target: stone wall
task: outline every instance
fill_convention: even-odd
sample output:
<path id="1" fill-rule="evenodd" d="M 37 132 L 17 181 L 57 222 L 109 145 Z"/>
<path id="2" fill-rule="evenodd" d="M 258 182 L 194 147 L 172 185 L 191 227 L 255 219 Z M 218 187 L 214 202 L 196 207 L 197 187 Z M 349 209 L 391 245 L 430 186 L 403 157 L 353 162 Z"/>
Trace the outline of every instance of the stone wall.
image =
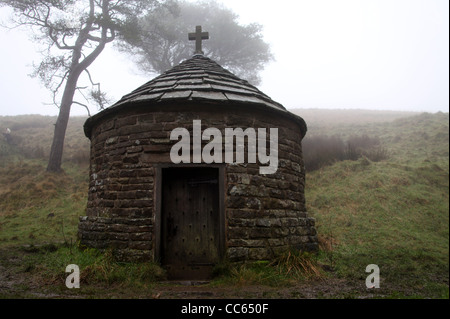
<path id="1" fill-rule="evenodd" d="M 210 127 L 219 128 L 224 135 L 224 128 L 278 128 L 278 169 L 275 174 L 259 175 L 259 164 L 227 164 L 225 171 L 225 236 L 226 256 L 232 261 L 269 259 L 290 247 L 312 250 L 317 250 L 317 239 L 313 219 L 308 217 L 305 206 L 304 191 L 305 179 L 301 147 L 301 132 L 296 122 L 267 111 L 260 111 L 242 107 L 223 107 L 211 105 L 183 105 L 183 110 L 189 109 L 189 112 L 178 110 L 177 105 L 166 105 L 159 108 L 152 108 L 151 112 L 143 108 L 130 110 L 104 119 L 92 127 L 91 140 L 91 162 L 88 204 L 85 216 L 80 218 L 79 235 L 82 244 L 99 248 L 112 248 L 121 259 L 150 259 L 155 257 L 155 246 L 157 242 L 154 232 L 156 205 L 156 195 L 155 164 L 171 163 L 169 153 L 171 148 L 177 141 L 170 141 L 171 130 L 180 127 L 188 128 L 192 135 L 193 120 L 202 120 L 202 130 Z"/>
<path id="2" fill-rule="evenodd" d="M 127 218 L 84 216 L 80 217 L 79 230 L 79 236 L 81 237 L 83 245 L 100 249 L 112 249 L 118 259 L 125 261 L 130 260 L 150 260 L 153 258 L 152 251 L 153 242 L 152 238 L 153 230 L 153 220 L 150 218 Z"/>

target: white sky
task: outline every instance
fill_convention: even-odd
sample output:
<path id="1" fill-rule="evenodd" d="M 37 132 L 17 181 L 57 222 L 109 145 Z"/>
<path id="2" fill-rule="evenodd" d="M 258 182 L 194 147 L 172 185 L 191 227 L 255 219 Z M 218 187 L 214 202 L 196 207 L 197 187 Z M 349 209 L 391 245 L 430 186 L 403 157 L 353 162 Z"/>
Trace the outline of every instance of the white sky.
<path id="1" fill-rule="evenodd" d="M 257 22 L 264 25 L 264 39 L 271 44 L 276 61 L 267 66 L 262 74 L 263 82 L 259 87 L 262 91 L 287 108 L 374 109 L 437 112 L 449 112 L 449 0 L 222 0 L 224 4 L 238 14 L 242 23 Z M 35 53 L 35 46 L 22 31 L 0 29 L 0 71 L 0 115 L 33 114 L 57 115 L 57 107 L 44 105 L 52 100 L 38 80 L 27 76 L 32 70 L 32 61 L 39 62 L 39 55 Z M 152 75 L 144 77 L 128 59 L 109 48 L 94 63 L 91 70 L 95 80 L 101 81 L 102 87 L 114 101 L 151 79 Z M 87 115 L 82 107 L 73 105 L 72 115 Z M 3 7 L 0 11 L 0 21 L 6 22 L 8 10 Z"/>

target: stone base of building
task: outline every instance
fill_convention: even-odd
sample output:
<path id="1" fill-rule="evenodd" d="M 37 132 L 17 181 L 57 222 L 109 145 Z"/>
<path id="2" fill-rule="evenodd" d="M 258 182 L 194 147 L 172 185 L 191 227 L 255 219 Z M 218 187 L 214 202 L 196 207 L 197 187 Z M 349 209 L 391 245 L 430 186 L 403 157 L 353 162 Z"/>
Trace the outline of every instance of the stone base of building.
<path id="1" fill-rule="evenodd" d="M 307 213 L 289 212 L 271 212 L 265 217 L 254 219 L 246 218 L 241 213 L 241 218 L 237 217 L 238 213 L 234 212 L 235 218 L 231 219 L 231 224 L 228 229 L 228 237 L 224 254 L 226 260 L 233 262 L 268 260 L 275 258 L 290 249 L 297 249 L 303 251 L 314 252 L 318 251 L 318 242 L 315 227 L 315 218 L 305 217 Z M 134 262 L 157 261 L 158 257 L 155 252 L 153 233 L 154 226 L 152 218 L 117 218 L 82 216 L 79 222 L 78 238 L 82 246 L 105 250 L 110 249 L 117 260 Z"/>
<path id="2" fill-rule="evenodd" d="M 92 217 L 83 215 L 80 219 L 78 229 L 78 237 L 81 246 L 95 248 L 101 250 L 111 249 L 115 258 L 121 261 L 132 261 L 137 262 L 153 260 L 153 243 L 152 236 L 153 222 L 151 218 L 140 218 L 136 219 L 124 218 Z"/>

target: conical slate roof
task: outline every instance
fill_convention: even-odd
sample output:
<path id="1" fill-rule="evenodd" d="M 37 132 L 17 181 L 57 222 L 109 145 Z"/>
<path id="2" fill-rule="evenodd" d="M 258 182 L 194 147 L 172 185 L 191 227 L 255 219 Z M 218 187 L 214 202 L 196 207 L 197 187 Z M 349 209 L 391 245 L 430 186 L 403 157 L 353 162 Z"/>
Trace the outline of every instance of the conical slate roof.
<path id="1" fill-rule="evenodd" d="M 285 109 L 282 105 L 276 102 L 253 86 L 246 81 L 241 79 L 222 67 L 214 61 L 202 55 L 195 55 L 190 59 L 186 60 L 178 65 L 126 95 L 114 105 L 112 107 L 125 103 L 141 101 L 188 100 L 212 100 L 220 102 L 227 102 L 254 103 L 276 108 Z"/>
<path id="2" fill-rule="evenodd" d="M 208 101 L 220 104 L 247 105 L 252 105 L 277 111 L 293 117 L 299 122 L 302 128 L 302 136 L 306 131 L 306 125 L 303 119 L 287 111 L 281 104 L 274 101 L 268 96 L 246 81 L 241 79 L 222 67 L 214 61 L 200 54 L 197 54 L 141 86 L 130 93 L 124 96 L 117 102 L 108 108 L 88 119 L 85 124 L 85 133 L 89 138 L 91 125 L 104 115 L 139 104 L 153 105 L 165 102 L 174 102 L 182 104 L 185 101 Z"/>

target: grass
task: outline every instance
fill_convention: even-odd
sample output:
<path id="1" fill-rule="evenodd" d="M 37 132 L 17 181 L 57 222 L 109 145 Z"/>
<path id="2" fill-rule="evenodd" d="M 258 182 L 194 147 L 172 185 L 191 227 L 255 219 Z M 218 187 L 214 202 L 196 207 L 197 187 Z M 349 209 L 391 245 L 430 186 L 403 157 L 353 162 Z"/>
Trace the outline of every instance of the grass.
<path id="1" fill-rule="evenodd" d="M 127 263 L 114 261 L 111 251 L 101 252 L 94 249 L 80 249 L 77 244 L 46 244 L 38 246 L 24 246 L 1 253 L 5 259 L 14 259 L 11 254 L 22 254 L 20 265 L 15 265 L 7 261 L 5 265 L 25 279 L 23 283 L 15 284 L 9 293 L 3 295 L 0 289 L 0 298 L 39 298 L 43 296 L 48 298 L 65 296 L 62 298 L 104 298 L 106 294 L 110 298 L 131 298 L 135 296 L 150 298 L 154 295 L 154 288 L 159 281 L 165 278 L 165 271 L 158 265 L 154 263 Z M 65 271 L 67 266 L 75 263 L 79 268 L 81 289 L 67 289 L 65 283 L 68 275 Z M 30 292 L 30 287 L 38 287 L 38 296 Z"/>
<path id="2" fill-rule="evenodd" d="M 64 282 L 67 275 L 60 271 L 70 264 L 77 264 L 80 268 L 80 284 L 85 285 L 103 283 L 110 285 L 116 283 L 124 284 L 132 286 L 143 286 L 146 284 L 153 283 L 158 280 L 164 278 L 165 274 L 164 269 L 153 263 L 128 263 L 115 261 L 111 251 L 101 252 L 94 249 L 81 249 L 76 245 L 64 245 L 51 250 L 41 249 L 46 254 L 36 254 L 37 258 L 32 264 L 41 266 L 44 274 L 56 281 Z"/>
<path id="3" fill-rule="evenodd" d="M 30 159 L 47 159 L 49 155 L 53 134 L 56 117 L 36 115 L 22 115 L 20 116 L 0 116 L 0 131 L 3 132 L 6 128 L 10 128 L 11 132 L 12 145 L 9 145 L 3 141 L 3 136 L 0 136 L 0 157 L 15 155 L 15 156 Z M 84 135 L 82 128 L 86 118 L 82 117 L 71 117 L 67 127 L 64 152 L 63 157 L 63 162 L 70 162 L 80 164 L 87 163 L 89 159 L 89 141 Z"/>
<path id="4" fill-rule="evenodd" d="M 389 120 L 385 116 L 370 122 L 371 112 L 361 121 L 351 121 L 347 115 L 340 121 L 326 120 L 308 122 L 311 134 L 337 135 L 345 141 L 354 136 L 376 137 L 387 151 L 387 158 L 375 162 L 364 156 L 356 160 L 337 161 L 314 171 L 307 171 L 306 188 L 307 209 L 315 218 L 321 248 L 317 255 L 303 255 L 297 252 L 288 252 L 276 260 L 239 265 L 221 264 L 216 267 L 217 278 L 211 282 L 210 287 L 236 287 L 239 291 L 248 286 L 261 285 L 279 289 L 318 279 L 326 282 L 333 279 L 363 287 L 366 276 L 365 269 L 368 264 L 377 264 L 380 268 L 382 296 L 386 298 L 449 298 L 448 280 L 449 258 L 449 114 L 422 114 Z M 65 266 L 72 263 L 80 265 L 85 296 L 127 297 L 131 291 L 140 296 L 151 296 L 165 272 L 157 265 L 151 263 L 141 264 L 119 263 L 112 259 L 110 253 L 78 249 L 76 242 L 78 217 L 84 214 L 87 201 L 88 175 L 88 156 L 75 154 L 88 154 L 88 144 L 81 131 L 81 119 L 70 120 L 76 125 L 68 133 L 63 168 L 65 173 L 54 175 L 45 172 L 48 135 L 51 130 L 51 117 L 0 117 L 0 129 L 8 124 L 20 144 L 10 145 L 0 138 L 0 255 L 0 265 L 13 273 L 26 274 L 45 282 L 49 291 L 67 291 L 64 285 Z M 366 292 L 362 289 L 340 293 L 336 290 L 336 296 L 353 299 Z M 27 295 L 27 284 L 21 284 L 18 297 Z M 15 254 L 21 256 L 22 264 L 14 264 Z"/>
<path id="5" fill-rule="evenodd" d="M 233 264 L 227 263 L 217 265 L 214 272 L 216 278 L 213 285 L 225 284 L 240 287 L 250 285 L 265 285 L 273 287 L 277 287 L 294 285 L 300 281 L 306 281 L 310 279 L 320 279 L 326 276 L 320 265 L 318 264 L 316 255 L 305 252 L 301 252 L 297 250 L 288 251 L 271 261 L 258 261 L 254 262 Z"/>
<path id="6" fill-rule="evenodd" d="M 338 275 L 352 279 L 361 279 L 365 277 L 364 269 L 367 264 L 379 264 L 384 284 L 407 285 L 420 288 L 430 282 L 440 281 L 448 287 L 448 229 L 448 185 L 439 192 L 424 179 L 420 179 L 418 172 L 429 171 L 420 166 L 405 173 L 404 169 L 374 163 L 356 169 L 350 165 L 354 173 L 347 175 L 349 163 L 341 163 L 320 173 L 308 196 L 311 203 L 311 211 L 316 212 L 319 234 L 329 234 L 336 242 L 333 258 Z M 336 176 L 336 166 L 341 168 L 342 176 Z M 440 184 L 444 182 L 439 174 L 436 179 Z M 334 179 L 333 185 L 328 185 L 330 178 Z M 392 181 L 401 180 L 400 185 Z M 348 185 L 352 185 L 352 190 L 348 190 Z M 361 189 L 370 190 L 362 193 Z"/>
<path id="7" fill-rule="evenodd" d="M 29 244 L 40 244 L 48 242 L 67 242 L 76 240 L 76 230 L 79 216 L 83 215 L 86 206 L 87 182 L 87 166 L 82 167 L 71 164 L 64 165 L 65 173 L 61 174 L 54 174 L 45 172 L 45 162 L 41 160 L 23 160 L 0 165 L 0 195 L 2 199 L 0 203 L 0 242 L 2 247 Z"/>
<path id="8" fill-rule="evenodd" d="M 322 250 L 322 259 L 333 264 L 338 276 L 353 280 L 361 280 L 366 277 L 365 266 L 369 264 L 377 264 L 380 268 L 382 285 L 409 290 L 415 293 L 448 298 L 449 244 L 449 183 L 448 148 L 448 114 L 439 114 L 433 115 L 423 114 L 418 116 L 396 121 L 391 125 L 382 124 L 381 139 L 390 149 L 392 156 L 388 161 L 372 162 L 366 159 L 340 162 L 309 174 L 306 194 L 309 211 L 317 218 L 318 232 L 324 242 L 334 240 L 333 250 Z"/>

